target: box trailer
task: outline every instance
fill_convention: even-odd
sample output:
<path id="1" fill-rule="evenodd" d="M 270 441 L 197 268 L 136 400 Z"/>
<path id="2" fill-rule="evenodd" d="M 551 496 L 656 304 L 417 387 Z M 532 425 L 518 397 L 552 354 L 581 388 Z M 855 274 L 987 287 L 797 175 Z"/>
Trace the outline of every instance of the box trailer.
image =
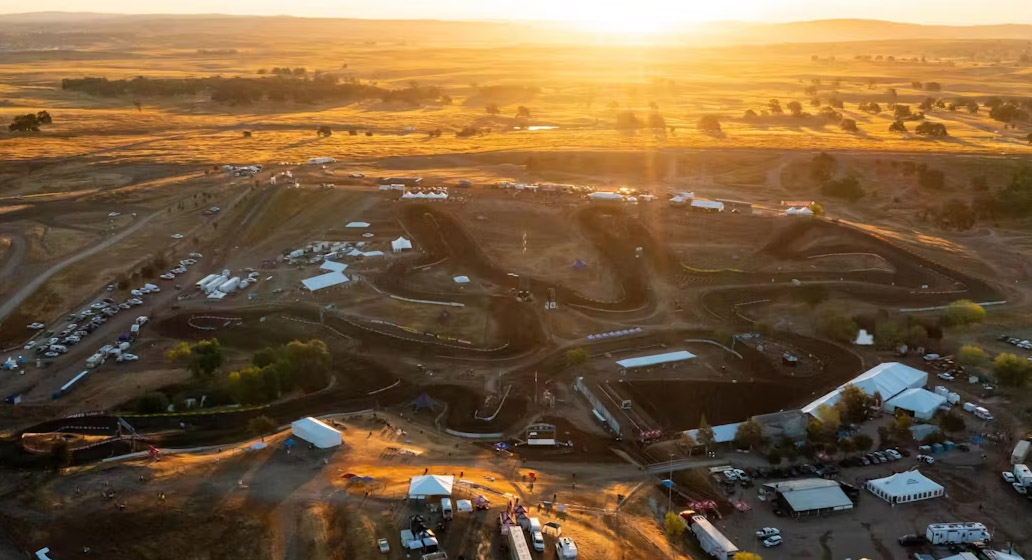
<path id="1" fill-rule="evenodd" d="M 214 278 L 205 284 L 203 287 L 204 292 L 209 294 L 217 290 L 217 288 L 227 281 L 228 277 L 224 275 L 219 275 Z"/>
<path id="2" fill-rule="evenodd" d="M 522 528 L 518 526 L 511 526 L 507 538 L 510 560 L 533 560 L 529 546 L 527 542 L 525 534 Z"/>
<path id="3" fill-rule="evenodd" d="M 1032 488 L 1032 472 L 1026 464 L 1019 464 L 1014 466 L 1013 471 L 1016 481 L 1021 484 L 1026 488 Z"/>
<path id="4" fill-rule="evenodd" d="M 218 277 L 218 275 L 213 273 L 208 275 L 202 279 L 198 281 L 195 285 L 199 288 L 203 288 L 206 283 Z"/>
<path id="5" fill-rule="evenodd" d="M 949 544 L 966 544 L 978 542 L 987 542 L 991 539 L 991 535 L 985 524 L 973 522 L 965 523 L 943 523 L 929 524 L 926 529 L 926 537 L 929 543 L 934 545 Z"/>
<path id="6" fill-rule="evenodd" d="M 1012 452 L 1011 461 L 1011 465 L 1023 464 L 1028 456 L 1030 448 L 1031 442 L 1027 440 L 1020 440 L 1015 446 Z"/>
<path id="7" fill-rule="evenodd" d="M 230 293 L 238 288 L 240 283 L 240 277 L 234 277 L 228 280 L 218 287 L 218 291 L 225 293 Z"/>
<path id="8" fill-rule="evenodd" d="M 739 550 L 730 540 L 719 531 L 702 515 L 693 515 L 690 519 L 690 529 L 699 541 L 700 546 L 704 551 L 718 560 L 731 560 Z"/>

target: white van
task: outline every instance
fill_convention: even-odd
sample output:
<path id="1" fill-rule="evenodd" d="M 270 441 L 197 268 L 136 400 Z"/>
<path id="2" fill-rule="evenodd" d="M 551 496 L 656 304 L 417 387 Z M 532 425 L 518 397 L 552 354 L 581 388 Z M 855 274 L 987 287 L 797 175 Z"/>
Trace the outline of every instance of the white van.
<path id="1" fill-rule="evenodd" d="M 541 523 L 539 519 L 535 517 L 536 518 L 529 518 L 529 530 L 534 550 L 538 552 L 544 552 L 545 544 L 541 528 Z"/>
<path id="2" fill-rule="evenodd" d="M 445 520 L 449 520 L 453 518 L 453 512 L 452 503 L 450 498 L 442 498 L 440 504 L 441 502 L 441 509 L 442 515 Z"/>
<path id="3" fill-rule="evenodd" d="M 148 318 L 147 316 L 139 316 L 135 321 L 136 324 L 141 326 L 147 323 L 149 319 Z"/>
<path id="4" fill-rule="evenodd" d="M 130 329 L 130 333 L 134 335 L 138 334 L 140 330 L 140 324 L 136 323 L 135 323 L 131 325 Z"/>

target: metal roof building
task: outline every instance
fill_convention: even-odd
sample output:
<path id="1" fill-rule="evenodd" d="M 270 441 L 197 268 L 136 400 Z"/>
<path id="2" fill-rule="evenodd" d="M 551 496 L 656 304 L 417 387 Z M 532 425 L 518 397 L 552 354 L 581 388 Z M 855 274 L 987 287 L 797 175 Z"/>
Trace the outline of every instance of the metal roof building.
<path id="1" fill-rule="evenodd" d="M 783 481 L 764 484 L 764 488 L 769 492 L 773 492 L 778 503 L 794 515 L 803 515 L 846 510 L 853 508 L 853 503 L 841 488 L 838 482 L 831 480 L 813 478 L 809 479 Z"/>
<path id="2" fill-rule="evenodd" d="M 678 351 L 626 359 L 617 361 L 617 364 L 623 368 L 628 369 L 643 367 L 647 367 L 660 364 L 682 361 L 692 359 L 696 357 L 693 353 L 683 351 Z"/>
<path id="3" fill-rule="evenodd" d="M 335 271 L 302 280 L 302 284 L 309 290 L 314 292 L 318 290 L 348 282 L 349 280 L 344 274 L 338 271 Z"/>

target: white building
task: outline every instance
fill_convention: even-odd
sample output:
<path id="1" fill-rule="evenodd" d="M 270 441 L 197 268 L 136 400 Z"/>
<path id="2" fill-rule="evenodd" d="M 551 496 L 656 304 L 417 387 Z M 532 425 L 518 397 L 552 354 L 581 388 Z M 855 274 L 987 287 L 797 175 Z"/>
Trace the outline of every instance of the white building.
<path id="1" fill-rule="evenodd" d="M 916 470 L 899 473 L 884 478 L 867 481 L 866 487 L 872 494 L 892 504 L 899 504 L 945 496 L 944 487 L 926 477 Z"/>
<path id="2" fill-rule="evenodd" d="M 833 406 L 837 403 L 844 388 L 854 384 L 870 396 L 877 394 L 886 402 L 909 388 L 923 388 L 927 383 L 928 373 L 897 362 L 890 362 L 877 365 L 848 382 L 803 407 L 802 411 L 815 417 L 820 406 Z"/>
<path id="3" fill-rule="evenodd" d="M 306 417 L 293 422 L 291 425 L 293 435 L 323 449 L 339 446 L 342 442 L 342 433 L 321 421 L 312 417 Z"/>

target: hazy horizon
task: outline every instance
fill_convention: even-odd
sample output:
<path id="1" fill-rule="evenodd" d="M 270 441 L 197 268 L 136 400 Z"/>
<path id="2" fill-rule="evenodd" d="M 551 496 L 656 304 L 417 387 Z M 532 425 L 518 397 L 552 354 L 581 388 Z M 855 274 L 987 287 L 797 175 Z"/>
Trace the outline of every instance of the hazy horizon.
<path id="1" fill-rule="evenodd" d="M 276 0 L 142 0 L 130 6 L 120 0 L 96 0 L 85 7 L 80 0 L 40 0 L 30 3 L 19 0 L 0 0 L 0 15 L 54 11 L 136 15 L 188 15 L 269 16 L 398 20 L 421 19 L 469 21 L 531 21 L 564 23 L 595 30 L 640 32 L 644 33 L 670 31 L 700 23 L 722 22 L 777 23 L 834 19 L 866 19 L 925 25 L 985 25 L 1032 24 L 1032 6 L 1025 0 L 996 0 L 991 10 L 966 10 L 959 1 L 914 0 L 901 6 L 889 0 L 830 0 L 816 6 L 806 0 L 784 0 L 775 5 L 764 0 L 727 0 L 709 5 L 685 7 L 682 2 L 667 0 L 639 0 L 632 11 L 624 3 L 577 0 L 495 0 L 491 2 L 470 2 L 463 0 L 441 0 L 431 3 L 402 0 L 380 0 L 376 2 L 349 0 L 330 2 L 323 0 L 297 0 L 288 6 Z"/>

